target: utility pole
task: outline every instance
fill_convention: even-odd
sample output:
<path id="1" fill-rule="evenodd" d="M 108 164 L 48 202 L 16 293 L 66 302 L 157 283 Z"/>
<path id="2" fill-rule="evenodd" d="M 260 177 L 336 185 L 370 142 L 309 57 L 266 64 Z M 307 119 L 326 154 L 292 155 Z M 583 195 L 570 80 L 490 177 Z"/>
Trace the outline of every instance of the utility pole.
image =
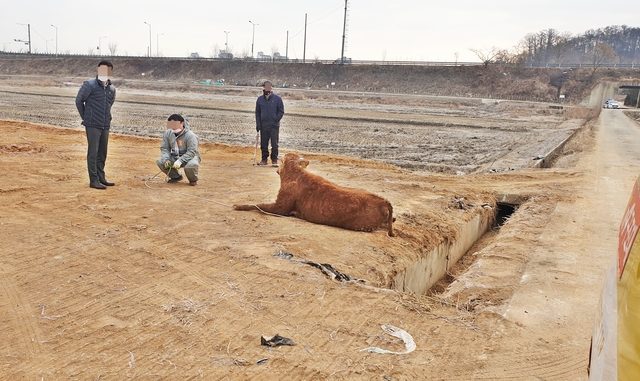
<path id="1" fill-rule="evenodd" d="M 225 48 L 225 54 L 228 54 L 228 34 L 231 32 L 227 31 L 224 31 L 225 35 L 226 33 Z"/>
<path id="2" fill-rule="evenodd" d="M 28 29 L 28 41 L 27 41 L 15 39 L 13 40 L 17 42 L 22 42 L 26 44 L 28 44 L 28 53 L 31 54 L 31 45 L 30 28 L 30 24 L 22 24 L 18 23 L 18 25 L 27 25 Z"/>
<path id="3" fill-rule="evenodd" d="M 289 31 L 287 31 L 286 47 L 285 50 L 285 60 L 288 61 L 288 52 L 289 36 Z"/>
<path id="4" fill-rule="evenodd" d="M 98 44 L 99 55 L 104 56 L 102 53 L 101 44 L 101 39 L 106 38 L 108 37 L 105 36 L 103 37 L 99 37 L 99 46 Z"/>
<path id="5" fill-rule="evenodd" d="M 159 36 L 164 35 L 164 33 L 160 33 L 162 34 L 157 34 L 157 38 L 156 51 L 156 55 L 159 57 L 160 52 L 159 47 Z"/>
<path id="6" fill-rule="evenodd" d="M 57 58 L 58 54 L 58 28 L 52 24 L 50 25 L 56 29 L 56 38 L 55 40 L 56 42 L 55 55 Z"/>
<path id="7" fill-rule="evenodd" d="M 305 12 L 305 18 L 304 35 L 303 52 L 303 64 L 305 63 L 306 51 L 306 41 L 307 23 L 307 15 Z"/>
<path id="8" fill-rule="evenodd" d="M 341 56 L 340 61 L 343 66 L 345 56 L 344 58 L 345 42 L 346 32 L 347 12 L 347 4 L 348 0 L 345 0 L 344 17 L 343 29 L 342 42 Z"/>

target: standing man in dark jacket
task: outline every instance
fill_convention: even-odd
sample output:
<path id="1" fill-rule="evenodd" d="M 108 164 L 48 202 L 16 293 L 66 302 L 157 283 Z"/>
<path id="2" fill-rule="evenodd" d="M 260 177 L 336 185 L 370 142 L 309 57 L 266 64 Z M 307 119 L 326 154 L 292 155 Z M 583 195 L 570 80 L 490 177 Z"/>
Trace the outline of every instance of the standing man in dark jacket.
<path id="1" fill-rule="evenodd" d="M 87 163 L 90 183 L 90 187 L 96 189 L 104 189 L 115 184 L 106 180 L 104 169 L 107 156 L 108 139 L 111 119 L 111 107 L 115 100 L 116 91 L 110 80 L 112 74 L 113 64 L 104 60 L 98 64 L 98 74 L 95 78 L 85 81 L 79 91 L 76 98 L 76 106 L 82 120 L 82 124 L 85 128 L 88 143 L 87 158 Z"/>
<path id="2" fill-rule="evenodd" d="M 271 160 L 273 166 L 278 166 L 278 149 L 280 121 L 284 114 L 284 105 L 280 96 L 272 92 L 272 83 L 269 81 L 265 81 L 262 86 L 263 88 L 263 95 L 257 98 L 255 113 L 256 117 L 256 131 L 260 131 L 262 160 L 258 165 L 267 165 L 267 159 L 269 156 L 269 141 L 271 141 Z"/>

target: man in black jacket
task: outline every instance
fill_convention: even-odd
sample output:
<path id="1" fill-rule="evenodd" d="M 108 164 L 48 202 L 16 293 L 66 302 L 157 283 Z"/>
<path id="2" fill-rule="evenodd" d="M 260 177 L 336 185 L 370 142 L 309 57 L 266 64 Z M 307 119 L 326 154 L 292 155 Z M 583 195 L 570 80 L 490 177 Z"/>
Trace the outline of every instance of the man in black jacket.
<path id="1" fill-rule="evenodd" d="M 272 152 L 271 153 L 272 166 L 278 166 L 278 149 L 280 121 L 284 114 L 284 105 L 280 96 L 272 92 L 272 83 L 269 81 L 265 81 L 262 86 L 263 88 L 263 95 L 257 98 L 255 111 L 256 119 L 256 131 L 260 131 L 261 141 L 261 145 L 262 161 L 257 165 L 267 165 L 267 159 L 269 156 L 269 141 L 271 141 Z"/>
<path id="2" fill-rule="evenodd" d="M 82 124 L 85 128 L 88 143 L 87 158 L 87 164 L 91 188 L 104 189 L 115 184 L 106 180 L 104 170 L 107 154 L 109 131 L 111 119 L 111 107 L 115 100 L 116 91 L 110 80 L 112 74 L 113 64 L 104 60 L 98 64 L 98 74 L 95 78 L 85 81 L 79 91 L 76 98 L 76 106 L 82 120 Z"/>

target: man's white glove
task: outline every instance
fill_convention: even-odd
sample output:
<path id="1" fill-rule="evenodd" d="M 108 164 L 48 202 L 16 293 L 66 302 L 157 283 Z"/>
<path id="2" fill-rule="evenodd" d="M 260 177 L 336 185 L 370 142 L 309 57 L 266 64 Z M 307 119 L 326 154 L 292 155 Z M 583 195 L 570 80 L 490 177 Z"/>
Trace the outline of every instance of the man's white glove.
<path id="1" fill-rule="evenodd" d="M 173 169 L 178 169 L 180 168 L 182 163 L 180 159 L 176 160 L 173 164 Z"/>

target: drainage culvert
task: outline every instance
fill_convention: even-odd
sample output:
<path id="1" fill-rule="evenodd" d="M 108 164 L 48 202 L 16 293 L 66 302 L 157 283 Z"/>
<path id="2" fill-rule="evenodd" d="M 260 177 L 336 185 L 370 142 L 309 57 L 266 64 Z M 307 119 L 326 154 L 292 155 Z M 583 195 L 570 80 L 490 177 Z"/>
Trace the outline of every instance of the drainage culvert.
<path id="1" fill-rule="evenodd" d="M 433 285 L 449 274 L 451 269 L 487 231 L 498 229 L 519 206 L 523 202 L 523 198 L 517 195 L 498 195 L 495 209 L 485 204 L 480 208 L 476 207 L 468 211 L 475 214 L 461 227 L 456 237 L 444 242 L 426 253 L 422 258 L 405 268 L 404 272 L 399 273 L 394 277 L 393 288 L 399 291 L 422 295 L 427 293 Z M 486 212 L 490 207 L 491 213 Z"/>

